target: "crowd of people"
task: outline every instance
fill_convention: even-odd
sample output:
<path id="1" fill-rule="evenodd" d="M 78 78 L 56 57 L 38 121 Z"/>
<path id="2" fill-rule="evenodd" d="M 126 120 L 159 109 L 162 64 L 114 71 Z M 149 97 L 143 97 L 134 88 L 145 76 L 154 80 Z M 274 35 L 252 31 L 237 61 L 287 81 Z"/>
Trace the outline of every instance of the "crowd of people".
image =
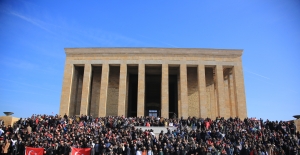
<path id="1" fill-rule="evenodd" d="M 97 118 L 99 117 L 85 116 L 75 117 L 64 115 L 65 116 L 33 115 L 29 118 L 22 118 L 13 124 L 13 126 L 7 125 L 2 121 L 0 121 L 0 131 L 1 139 L 0 148 L 1 154 L 18 155 L 24 155 L 26 147 L 44 148 L 45 155 L 69 155 L 73 148 L 91 148 L 91 155 L 177 155 L 296 155 L 300 154 L 300 134 L 296 130 L 296 125 L 292 122 L 261 120 L 247 118 L 243 120 L 236 118 L 223 119 L 219 117 L 215 119 L 190 117 L 185 119 L 179 118 L 166 119 L 157 117 L 134 117 L 112 116 Z M 154 133 L 151 127 L 162 126 L 168 127 L 166 132 Z M 142 130 L 139 126 L 148 126 L 147 130 Z"/>

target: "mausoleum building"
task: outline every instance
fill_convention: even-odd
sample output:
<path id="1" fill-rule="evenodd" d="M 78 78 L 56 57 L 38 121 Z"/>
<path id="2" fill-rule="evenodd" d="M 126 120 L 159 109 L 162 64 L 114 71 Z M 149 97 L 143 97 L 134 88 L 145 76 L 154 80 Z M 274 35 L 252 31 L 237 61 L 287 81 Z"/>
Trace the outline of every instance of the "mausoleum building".
<path id="1" fill-rule="evenodd" d="M 186 118 L 190 116 L 200 117 L 204 118 L 208 117 L 213 118 L 219 116 L 227 118 L 237 116 L 241 118 L 247 117 L 247 113 L 244 84 L 242 61 L 242 50 L 220 49 L 180 48 L 65 48 L 66 57 L 60 107 L 60 115 L 78 115 L 109 116 L 123 116 L 127 117 L 154 116 L 169 118 L 174 116 Z"/>

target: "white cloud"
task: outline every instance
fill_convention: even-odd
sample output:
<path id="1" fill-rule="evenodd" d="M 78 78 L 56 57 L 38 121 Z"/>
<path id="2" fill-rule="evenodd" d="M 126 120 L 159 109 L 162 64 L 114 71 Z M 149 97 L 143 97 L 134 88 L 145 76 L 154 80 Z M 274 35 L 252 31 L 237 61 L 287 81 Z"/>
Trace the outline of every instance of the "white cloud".
<path id="1" fill-rule="evenodd" d="M 43 26 L 47 24 L 39 20 L 28 17 L 27 17 L 16 12 L 11 11 L 7 13 L 10 13 L 8 14 L 14 15 L 14 16 L 24 20 L 44 30 L 50 33 L 55 34 L 55 33 L 51 31 L 45 26 Z"/>
<path id="2" fill-rule="evenodd" d="M 261 75 L 257 73 L 252 72 L 245 70 L 247 72 L 260 77 L 266 79 L 270 80 L 270 78 L 263 75 Z"/>

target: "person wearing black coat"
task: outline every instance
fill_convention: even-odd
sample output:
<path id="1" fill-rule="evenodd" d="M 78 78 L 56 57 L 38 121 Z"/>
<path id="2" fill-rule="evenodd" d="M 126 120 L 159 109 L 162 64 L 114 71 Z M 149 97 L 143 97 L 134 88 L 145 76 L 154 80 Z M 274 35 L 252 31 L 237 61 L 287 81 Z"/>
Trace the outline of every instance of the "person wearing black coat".
<path id="1" fill-rule="evenodd" d="M 59 155 L 59 146 L 57 142 L 53 148 L 53 155 Z"/>
<path id="2" fill-rule="evenodd" d="M 121 147 L 120 145 L 117 149 L 117 154 L 120 154 L 118 155 L 123 154 L 124 154 L 123 151 L 122 145 Z"/>
<path id="3" fill-rule="evenodd" d="M 181 152 L 179 148 L 180 147 L 176 147 L 174 154 L 175 155 L 180 155 L 180 151 Z"/>
<path id="4" fill-rule="evenodd" d="M 105 152 L 109 152 L 107 150 L 109 149 L 105 147 L 107 146 L 104 144 L 103 143 L 101 148 L 100 146 L 101 150 L 100 148 L 100 154 L 102 155 L 107 153 Z"/>
<path id="5" fill-rule="evenodd" d="M 64 155 L 65 151 L 65 146 L 64 142 L 61 142 L 61 145 L 59 145 L 58 150 L 58 155 Z"/>
<path id="6" fill-rule="evenodd" d="M 249 149 L 247 145 L 244 145 L 240 153 L 240 155 L 249 155 L 250 153 L 250 147 Z"/>
<path id="7" fill-rule="evenodd" d="M 235 146 L 233 154 L 236 155 L 240 155 L 240 151 L 238 147 L 236 146 Z"/>
<path id="8" fill-rule="evenodd" d="M 136 151 L 137 153 L 138 148 L 135 143 L 131 146 L 130 150 L 131 148 L 131 155 L 136 155 Z"/>
<path id="9" fill-rule="evenodd" d="M 131 150 L 129 146 L 127 145 L 125 145 L 125 151 L 124 155 L 131 155 Z"/>
<path id="10" fill-rule="evenodd" d="M 53 150 L 54 152 L 53 146 L 50 146 L 46 151 L 46 155 L 53 155 Z"/>
<path id="11" fill-rule="evenodd" d="M 65 144 L 64 147 L 64 155 L 69 155 L 70 151 L 71 153 L 71 148 L 70 148 L 69 144 Z"/>
<path id="12" fill-rule="evenodd" d="M 25 145 L 24 141 L 21 141 L 21 139 L 18 143 L 18 152 L 17 150 L 18 153 L 16 154 L 20 155 L 24 155 L 25 153 Z"/>
<path id="13" fill-rule="evenodd" d="M 185 146 L 182 146 L 179 152 L 180 152 L 180 155 L 186 155 L 187 154 L 187 150 L 183 147 Z"/>

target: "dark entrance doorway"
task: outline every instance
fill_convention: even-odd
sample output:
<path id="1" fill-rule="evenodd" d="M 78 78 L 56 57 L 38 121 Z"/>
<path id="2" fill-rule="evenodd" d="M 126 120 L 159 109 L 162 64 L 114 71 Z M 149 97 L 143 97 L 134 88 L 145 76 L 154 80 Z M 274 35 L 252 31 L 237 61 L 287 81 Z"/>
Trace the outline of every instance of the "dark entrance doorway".
<path id="1" fill-rule="evenodd" d="M 173 66 L 169 67 L 169 118 L 177 118 L 178 116 L 178 93 L 179 75 L 179 66 Z"/>
<path id="2" fill-rule="evenodd" d="M 128 66 L 127 72 L 128 76 L 128 86 L 127 90 L 128 94 L 128 102 L 127 113 L 127 117 L 136 117 L 137 115 L 137 105 L 138 83 L 138 66 Z"/>
<path id="3" fill-rule="evenodd" d="M 173 117 L 177 118 L 178 112 L 178 88 L 177 75 L 169 75 L 169 118 L 175 118 Z"/>
<path id="4" fill-rule="evenodd" d="M 149 114 L 155 110 L 157 111 L 157 116 L 160 116 L 161 104 L 161 75 L 146 75 L 145 92 L 145 115 L 148 116 L 149 116 Z"/>
<path id="5" fill-rule="evenodd" d="M 146 72 L 145 79 L 145 116 L 156 115 L 156 116 L 160 116 L 161 112 L 161 66 L 146 66 L 145 71 Z"/>
<path id="6" fill-rule="evenodd" d="M 161 90 L 161 66 L 146 66 L 145 71 L 146 72 L 145 77 L 145 103 L 144 116 L 156 116 L 161 117 L 161 110 L 161 95 L 162 91 L 167 91 L 165 90 Z M 127 117 L 137 117 L 137 101 L 138 95 L 137 97 L 138 91 L 138 66 L 128 66 L 128 98 Z M 179 67 L 169 67 L 169 76 L 168 80 L 169 84 L 169 118 L 177 117 L 178 113 L 178 97 L 179 71 Z"/>

